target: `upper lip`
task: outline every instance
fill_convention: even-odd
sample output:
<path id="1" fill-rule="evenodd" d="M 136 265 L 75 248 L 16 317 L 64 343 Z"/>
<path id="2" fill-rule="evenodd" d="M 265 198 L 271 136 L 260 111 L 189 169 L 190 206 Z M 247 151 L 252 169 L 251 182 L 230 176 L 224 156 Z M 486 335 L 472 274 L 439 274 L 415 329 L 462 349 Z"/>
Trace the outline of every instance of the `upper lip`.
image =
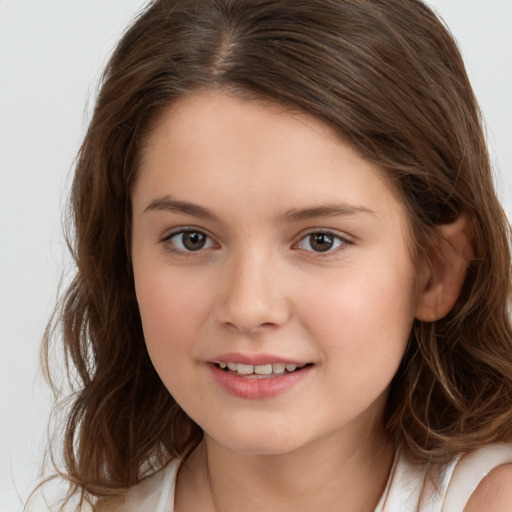
<path id="1" fill-rule="evenodd" d="M 255 366 L 278 363 L 293 364 L 300 366 L 306 365 L 309 361 L 303 361 L 282 356 L 271 354 L 262 353 L 258 354 L 228 353 L 214 357 L 216 358 L 209 359 L 211 363 L 218 363 L 222 362 L 231 363 L 251 365 Z"/>

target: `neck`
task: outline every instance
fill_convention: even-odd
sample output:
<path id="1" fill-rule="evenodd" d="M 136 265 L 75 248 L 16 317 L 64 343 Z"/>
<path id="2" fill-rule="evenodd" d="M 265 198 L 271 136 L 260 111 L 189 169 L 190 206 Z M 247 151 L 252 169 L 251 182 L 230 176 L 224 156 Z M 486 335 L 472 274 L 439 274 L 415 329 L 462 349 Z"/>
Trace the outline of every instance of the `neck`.
<path id="1" fill-rule="evenodd" d="M 176 511 L 201 510 L 212 512 L 232 512 L 242 510 L 246 512 L 294 512 L 298 510 L 321 510 L 325 512 L 338 512 L 342 503 L 344 511 L 357 512 L 370 512 L 374 510 L 384 489 L 392 463 L 394 450 L 392 444 L 380 433 L 375 432 L 364 440 L 344 437 L 338 434 L 321 439 L 286 454 L 263 455 L 241 454 L 228 450 L 207 436 L 186 462 L 180 474 L 180 479 L 177 491 Z M 195 496 L 194 503 L 186 503 L 185 497 Z"/>

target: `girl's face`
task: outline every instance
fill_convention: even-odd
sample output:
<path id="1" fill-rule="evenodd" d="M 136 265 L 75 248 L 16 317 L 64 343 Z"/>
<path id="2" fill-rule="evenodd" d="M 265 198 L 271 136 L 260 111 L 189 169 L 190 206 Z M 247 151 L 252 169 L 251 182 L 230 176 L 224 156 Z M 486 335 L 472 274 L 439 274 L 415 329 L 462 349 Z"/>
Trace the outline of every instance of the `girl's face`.
<path id="1" fill-rule="evenodd" d="M 403 207 L 379 172 L 318 119 L 277 106 L 237 99 L 219 92 L 197 92 L 179 100 L 162 115 L 144 147 L 140 176 L 133 190 L 133 264 L 137 296 L 148 350 L 157 372 L 176 401 L 204 430 L 207 438 L 238 452 L 266 454 L 284 453 L 328 437 L 361 439 L 381 417 L 389 385 L 403 356 L 415 314 L 415 274 L 408 247 L 407 220 Z"/>

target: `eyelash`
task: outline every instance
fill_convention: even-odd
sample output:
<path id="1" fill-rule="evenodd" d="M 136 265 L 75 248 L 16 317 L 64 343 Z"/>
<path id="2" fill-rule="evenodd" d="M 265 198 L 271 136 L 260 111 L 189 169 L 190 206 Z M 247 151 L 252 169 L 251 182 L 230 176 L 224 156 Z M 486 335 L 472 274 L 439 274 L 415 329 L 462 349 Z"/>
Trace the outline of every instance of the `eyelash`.
<path id="1" fill-rule="evenodd" d="M 342 250 L 344 246 L 351 244 L 346 238 L 330 230 L 315 230 L 302 235 L 298 242 L 294 243 L 292 249 L 301 249 L 319 256 L 325 257 Z M 215 243 L 211 237 L 199 229 L 183 229 L 173 232 L 165 236 L 160 242 L 170 244 L 170 251 L 186 255 L 190 255 L 201 252 L 205 249 L 208 249 L 215 246 Z M 204 238 L 204 243 L 194 250 L 186 247 L 183 240 L 184 235 L 198 235 Z M 330 238 L 334 247 L 329 247 L 324 250 L 315 250 L 312 246 L 312 238 L 313 236 Z M 309 249 L 300 246 L 308 240 Z M 180 236 L 182 237 L 178 244 L 172 240 Z"/>

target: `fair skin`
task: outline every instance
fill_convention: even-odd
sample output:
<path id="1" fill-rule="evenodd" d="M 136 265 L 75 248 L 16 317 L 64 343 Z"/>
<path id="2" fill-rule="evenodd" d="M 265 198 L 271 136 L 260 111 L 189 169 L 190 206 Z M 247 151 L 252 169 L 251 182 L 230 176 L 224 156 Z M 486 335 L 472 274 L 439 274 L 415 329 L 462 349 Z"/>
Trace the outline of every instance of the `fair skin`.
<path id="1" fill-rule="evenodd" d="M 223 93 L 203 91 L 179 99 L 162 115 L 150 135 L 143 152 L 140 173 L 132 192 L 133 220 L 132 253 L 136 290 L 148 350 L 159 376 L 180 405 L 205 431 L 204 440 L 181 468 L 176 489 L 176 512 L 321 510 L 362 512 L 374 510 L 387 480 L 394 450 L 379 428 L 390 384 L 404 353 L 414 317 L 440 316 L 448 311 L 460 290 L 459 282 L 442 287 L 433 282 L 427 271 L 415 269 L 409 251 L 407 218 L 401 204 L 381 174 L 319 120 L 278 106 L 238 99 Z M 460 275 L 450 270 L 438 275 Z"/>
<path id="2" fill-rule="evenodd" d="M 505 464 L 494 469 L 483 479 L 473 494 L 465 507 L 464 512 L 510 512 L 512 503 L 512 464 Z"/>

